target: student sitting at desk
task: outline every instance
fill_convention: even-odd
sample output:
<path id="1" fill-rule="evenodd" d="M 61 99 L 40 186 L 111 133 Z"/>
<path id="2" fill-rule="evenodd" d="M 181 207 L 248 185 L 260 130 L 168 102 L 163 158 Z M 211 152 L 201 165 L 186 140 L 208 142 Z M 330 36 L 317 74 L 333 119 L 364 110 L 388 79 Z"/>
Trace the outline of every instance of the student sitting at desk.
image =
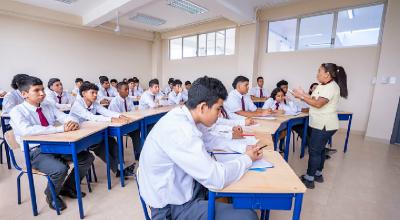
<path id="1" fill-rule="evenodd" d="M 186 101 L 188 100 L 188 90 L 189 90 L 191 86 L 191 82 L 190 81 L 186 81 L 185 83 L 185 87 L 182 92 L 182 94 L 185 102 Z"/>
<path id="2" fill-rule="evenodd" d="M 172 84 L 172 91 L 169 93 L 168 98 L 168 103 L 172 105 L 184 104 L 182 103 L 185 101 L 184 99 L 182 86 L 182 82 L 178 79 L 175 79 L 173 83 Z"/>
<path id="3" fill-rule="evenodd" d="M 117 95 L 114 89 L 110 88 L 110 84 L 107 76 L 100 76 L 99 79 L 100 81 L 100 85 L 98 93 L 99 100 L 100 104 L 109 105 L 109 102 Z"/>
<path id="4" fill-rule="evenodd" d="M 117 89 L 118 93 L 117 97 L 112 100 L 108 108 L 110 110 L 114 112 L 118 112 L 118 113 L 134 111 L 135 109 L 134 105 L 133 104 L 133 99 L 129 96 L 128 95 L 129 91 L 128 88 L 128 84 L 123 82 L 121 82 L 117 84 Z M 140 151 L 140 132 L 141 131 L 137 130 L 135 131 L 127 134 L 131 137 L 136 159 L 139 159 Z"/>
<path id="5" fill-rule="evenodd" d="M 277 114 L 293 114 L 298 112 L 297 108 L 293 102 L 285 100 L 285 96 L 283 90 L 280 88 L 275 88 L 272 92 L 270 98 L 266 100 L 262 108 L 264 109 L 268 109 L 274 113 Z"/>
<path id="6" fill-rule="evenodd" d="M 139 97 L 141 96 L 143 92 L 143 88 L 140 85 L 139 79 L 136 77 L 131 78 L 133 79 L 134 87 L 134 96 Z"/>
<path id="7" fill-rule="evenodd" d="M 110 86 L 111 84 L 110 88 L 116 90 L 117 90 L 117 85 L 118 81 L 115 79 L 111 79 L 110 82 Z"/>
<path id="8" fill-rule="evenodd" d="M 140 194 L 144 200 L 151 208 L 151 219 L 155 220 L 168 219 L 182 220 L 191 219 L 207 219 L 208 203 L 205 196 L 208 188 L 221 189 L 240 179 L 255 160 L 262 158 L 262 152 L 258 146 L 249 146 L 244 154 L 234 160 L 224 163 L 213 160 L 208 151 L 212 151 L 217 138 L 209 134 L 204 127 L 210 127 L 216 122 L 227 93 L 226 89 L 220 81 L 213 78 L 203 77 L 196 80 L 189 92 L 189 98 L 184 106 L 175 108 L 160 119 L 148 136 L 144 145 L 139 163 L 138 178 Z M 216 219 L 243 220 L 256 220 L 258 215 L 252 210 L 234 209 L 232 204 L 228 204 L 216 202 L 215 206 L 216 212 Z"/>
<path id="9" fill-rule="evenodd" d="M 269 96 L 269 91 L 265 88 L 264 87 L 264 81 L 263 77 L 259 76 L 261 77 L 257 77 L 257 86 L 252 88 L 249 93 L 252 99 L 253 98 L 268 98 Z"/>
<path id="10" fill-rule="evenodd" d="M 19 83 L 18 88 L 25 99 L 25 102 L 13 108 L 10 114 L 11 119 L 10 123 L 13 128 L 16 140 L 23 150 L 23 145 L 22 136 L 48 134 L 71 131 L 79 129 L 79 124 L 76 122 L 77 120 L 60 111 L 53 105 L 49 103 L 43 102 L 45 98 L 45 94 L 43 84 L 39 78 L 33 77 L 26 77 Z M 51 181 L 54 185 L 57 198 L 54 202 L 48 185 L 45 191 L 46 200 L 52 210 L 56 208 L 55 203 L 63 211 L 67 206 L 60 196 L 66 196 L 72 198 L 77 198 L 74 171 L 68 172 L 69 167 L 67 162 L 72 161 L 72 155 L 63 155 L 45 154 L 41 153 L 40 145 L 29 144 L 31 164 L 33 168 L 50 176 Z M 89 151 L 83 151 L 78 154 L 79 174 L 81 180 L 86 175 L 94 160 L 94 156 Z M 61 123 L 61 126 L 55 126 L 56 122 Z M 82 192 L 82 198 L 86 194 Z"/>
<path id="11" fill-rule="evenodd" d="M 95 84 L 88 82 L 84 82 L 80 88 L 80 95 L 82 98 L 77 99 L 74 103 L 70 111 L 70 115 L 71 115 L 79 120 L 79 122 L 87 121 L 108 122 L 123 123 L 129 121 L 128 117 L 123 116 L 119 113 L 111 111 L 105 108 L 100 104 L 96 102 L 97 98 L 97 93 L 99 89 Z M 109 150 L 109 158 L 111 171 L 118 177 L 120 176 L 120 172 L 118 169 L 119 160 L 118 162 L 118 146 L 114 138 L 110 137 L 108 138 Z M 96 155 L 106 162 L 106 156 L 104 140 L 100 143 L 90 147 L 90 149 L 94 151 Z M 124 176 L 132 176 L 134 175 L 133 171 L 134 165 L 131 165 L 124 169 Z"/>
<path id="12" fill-rule="evenodd" d="M 146 109 L 159 107 L 161 103 L 160 104 L 160 99 L 161 101 L 163 95 L 160 92 L 159 83 L 158 79 L 153 79 L 149 81 L 149 89 L 144 92 L 140 98 L 139 103 L 139 109 Z"/>
<path id="13" fill-rule="evenodd" d="M 71 91 L 72 95 L 76 97 L 77 96 L 79 95 L 79 88 L 82 84 L 84 82 L 82 78 L 76 78 L 75 81 L 75 86 L 73 90 Z"/>
<path id="14" fill-rule="evenodd" d="M 168 83 L 168 84 L 164 89 L 162 92 L 165 96 L 168 96 L 169 94 L 172 90 L 172 83 L 174 82 L 174 78 L 169 78 Z"/>
<path id="15" fill-rule="evenodd" d="M 61 79 L 55 78 L 51 78 L 48 82 L 48 90 L 46 90 L 46 101 L 54 105 L 59 109 L 61 109 L 70 108 L 75 100 L 75 97 L 74 97 L 67 92 L 63 90 L 63 85 L 60 80 Z"/>
<path id="16" fill-rule="evenodd" d="M 271 113 L 271 111 L 267 109 L 257 109 L 250 97 L 247 95 L 249 88 L 249 79 L 244 76 L 238 76 L 233 81 L 232 85 L 234 89 L 230 92 L 226 101 L 224 104 L 224 107 L 228 114 L 231 119 L 237 118 L 239 116 L 250 117 L 261 116 L 265 116 Z"/>
<path id="17" fill-rule="evenodd" d="M 25 74 L 18 74 L 13 77 L 13 78 L 11 82 L 11 86 L 13 89 L 12 91 L 6 94 L 3 100 L 2 109 L 2 115 L 6 115 L 9 114 L 14 107 L 24 102 L 24 98 L 18 88 L 22 80 L 29 77 L 29 75 Z"/>

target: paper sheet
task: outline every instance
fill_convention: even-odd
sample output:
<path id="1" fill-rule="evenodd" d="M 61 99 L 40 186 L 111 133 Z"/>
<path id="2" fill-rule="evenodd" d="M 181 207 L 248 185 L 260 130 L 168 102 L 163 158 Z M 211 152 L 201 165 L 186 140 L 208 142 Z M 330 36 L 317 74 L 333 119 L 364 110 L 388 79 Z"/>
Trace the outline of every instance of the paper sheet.
<path id="1" fill-rule="evenodd" d="M 217 161 L 224 163 L 235 159 L 241 156 L 243 154 L 226 153 L 222 153 L 220 154 L 214 154 L 215 157 Z M 255 160 L 250 168 L 251 169 L 258 169 L 256 170 L 268 168 L 273 168 L 273 164 L 267 161 L 263 158 L 261 159 L 256 161 Z"/>

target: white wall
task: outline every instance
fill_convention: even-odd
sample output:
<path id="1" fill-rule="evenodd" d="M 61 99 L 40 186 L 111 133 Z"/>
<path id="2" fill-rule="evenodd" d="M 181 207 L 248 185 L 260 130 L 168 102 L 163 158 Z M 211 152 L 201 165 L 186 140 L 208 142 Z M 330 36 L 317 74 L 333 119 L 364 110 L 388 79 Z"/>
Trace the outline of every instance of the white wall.
<path id="1" fill-rule="evenodd" d="M 34 75 L 40 78 L 47 84 L 48 79 L 52 77 L 57 77 L 61 79 L 66 89 L 72 89 L 75 77 L 80 77 L 98 83 L 98 75 L 106 75 L 110 78 L 116 78 L 120 80 L 125 77 L 131 77 L 135 75 L 141 79 L 142 84 L 146 84 L 151 77 L 152 59 L 152 42 L 106 33 L 63 26 L 34 21 L 6 15 L 0 15 L 0 66 L 1 82 L 0 87 L 10 90 L 9 85 L 13 76 L 18 73 L 25 73 Z"/>

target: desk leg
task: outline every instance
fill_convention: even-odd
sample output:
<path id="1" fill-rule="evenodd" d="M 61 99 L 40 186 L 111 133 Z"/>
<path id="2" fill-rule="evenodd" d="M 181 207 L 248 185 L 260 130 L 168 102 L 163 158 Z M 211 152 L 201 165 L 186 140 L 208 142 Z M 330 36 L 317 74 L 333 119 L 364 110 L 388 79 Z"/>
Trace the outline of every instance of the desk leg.
<path id="1" fill-rule="evenodd" d="M 278 145 L 279 140 L 280 132 L 277 131 L 273 136 L 274 138 L 273 143 L 274 141 L 274 151 L 277 151 Z"/>
<path id="2" fill-rule="evenodd" d="M 304 120 L 303 132 L 301 146 L 301 151 L 300 158 L 303 158 L 305 153 L 305 147 L 307 139 L 308 131 L 307 133 L 308 127 L 308 117 L 305 117 Z"/>
<path id="3" fill-rule="evenodd" d="M 301 209 L 302 207 L 303 193 L 296 193 L 295 196 L 295 203 L 293 212 L 293 216 L 292 219 L 295 220 L 300 220 Z"/>
<path id="4" fill-rule="evenodd" d="M 142 149 L 144 144 L 145 138 L 145 128 L 144 130 L 145 124 L 144 120 L 145 119 L 141 120 L 140 125 L 140 153 Z M 136 159 L 138 159 L 137 157 Z"/>
<path id="5" fill-rule="evenodd" d="M 344 148 L 344 153 L 348 152 L 347 151 L 348 141 L 350 133 L 351 126 L 352 120 L 352 115 L 350 115 L 348 125 L 346 136 Z"/>
<path id="6" fill-rule="evenodd" d="M 83 219 L 84 217 L 84 211 L 82 201 L 82 197 L 80 184 L 80 180 L 79 169 L 77 153 L 75 144 L 72 144 L 72 157 L 74 166 L 75 184 L 77 195 L 78 205 L 79 209 L 80 219 Z"/>
<path id="7" fill-rule="evenodd" d="M 107 180 L 108 188 L 110 191 L 111 187 L 111 183 L 110 170 L 109 151 L 108 136 L 108 132 L 106 128 L 104 131 L 104 137 L 106 152 L 106 166 Z"/>
<path id="8" fill-rule="evenodd" d="M 261 215 L 260 220 L 269 220 L 270 210 L 261 210 Z"/>
<path id="9" fill-rule="evenodd" d="M 289 120 L 287 126 L 286 143 L 285 142 L 284 157 L 285 161 L 288 162 L 289 153 L 290 149 L 290 142 L 291 136 L 292 124 L 291 120 Z"/>
<path id="10" fill-rule="evenodd" d="M 33 213 L 34 216 L 37 216 L 38 214 L 36 200 L 35 188 L 33 179 L 32 168 L 30 158 L 29 149 L 29 145 L 28 143 L 24 141 L 23 143 L 25 159 L 26 163 L 26 167 L 29 184 L 31 200 Z"/>
<path id="11" fill-rule="evenodd" d="M 118 151 L 119 162 L 120 170 L 120 181 L 121 187 L 124 187 L 124 166 L 123 161 L 124 163 L 123 156 L 123 144 L 122 137 L 120 129 L 119 128 L 117 133 Z"/>
<path id="12" fill-rule="evenodd" d="M 211 191 L 209 191 L 208 206 L 208 220 L 214 220 L 215 216 L 215 201 L 216 193 Z"/>

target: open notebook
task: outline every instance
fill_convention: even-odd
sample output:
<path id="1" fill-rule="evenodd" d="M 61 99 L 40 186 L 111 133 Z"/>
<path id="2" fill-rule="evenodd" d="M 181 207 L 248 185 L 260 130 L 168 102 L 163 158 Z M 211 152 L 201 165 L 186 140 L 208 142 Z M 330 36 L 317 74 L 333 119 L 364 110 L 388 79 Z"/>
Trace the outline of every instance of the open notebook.
<path id="1" fill-rule="evenodd" d="M 263 171 L 267 169 L 268 168 L 273 168 L 273 164 L 267 161 L 263 158 L 254 162 L 250 168 L 250 170 Z M 214 153 L 214 156 L 216 160 L 223 163 L 228 161 L 233 160 L 242 155 L 243 154 L 233 153 Z"/>

